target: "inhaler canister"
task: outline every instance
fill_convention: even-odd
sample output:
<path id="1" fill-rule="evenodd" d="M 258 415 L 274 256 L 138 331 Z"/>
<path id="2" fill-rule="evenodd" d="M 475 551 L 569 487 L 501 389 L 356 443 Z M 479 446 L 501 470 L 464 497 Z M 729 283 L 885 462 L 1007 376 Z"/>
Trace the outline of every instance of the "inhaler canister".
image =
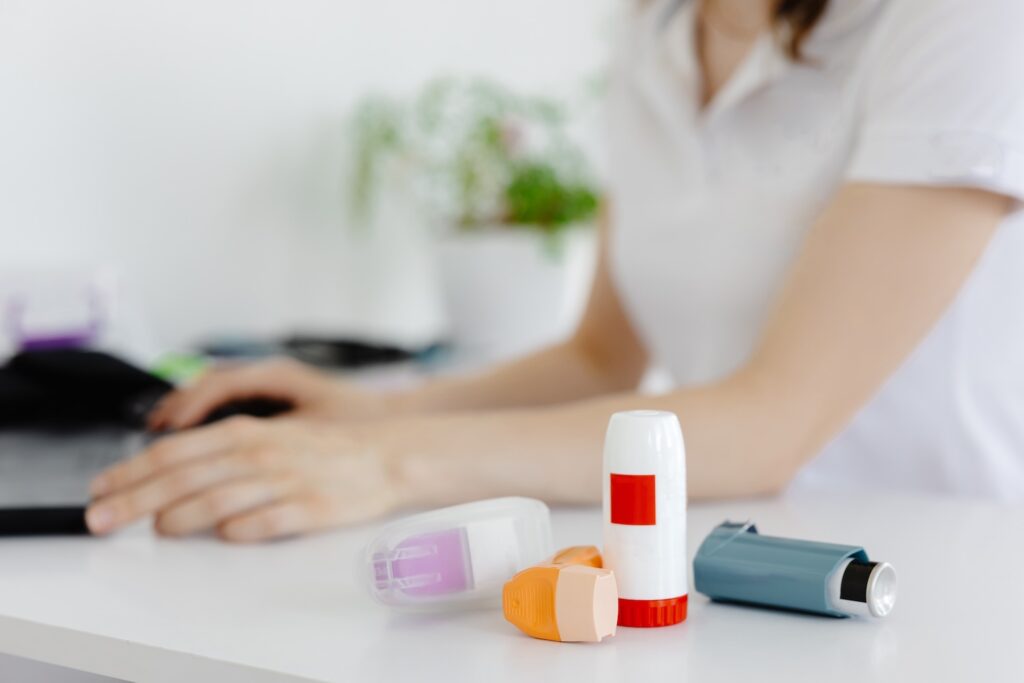
<path id="1" fill-rule="evenodd" d="M 603 497 L 604 505 L 604 566 L 615 572 L 619 593 L 618 626 L 651 627 L 672 625 L 685 620 L 687 611 L 686 499 L 685 449 L 681 428 L 676 414 L 659 411 L 629 411 L 614 414 L 609 422 L 604 449 Z"/>
<path id="2" fill-rule="evenodd" d="M 883 617 L 891 613 L 896 597 L 896 574 L 890 563 L 870 561 L 865 550 L 861 547 L 760 535 L 754 525 L 725 522 L 714 529 L 702 543 L 694 560 L 695 589 L 715 600 L 754 604 L 816 613 L 840 617 L 857 615 Z"/>

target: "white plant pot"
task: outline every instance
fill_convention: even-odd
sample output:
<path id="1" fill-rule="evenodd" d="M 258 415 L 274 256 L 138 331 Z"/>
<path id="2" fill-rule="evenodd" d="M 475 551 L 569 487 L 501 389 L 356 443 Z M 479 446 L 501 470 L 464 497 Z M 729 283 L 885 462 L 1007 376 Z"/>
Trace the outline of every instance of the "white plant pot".
<path id="1" fill-rule="evenodd" d="M 442 294 L 449 325 L 449 338 L 458 352 L 488 361 L 514 356 L 565 337 L 574 329 L 585 305 L 596 262 L 596 231 L 589 226 L 572 227 L 559 236 L 554 248 L 549 238 L 535 229 L 503 226 L 451 234 L 441 239 L 436 247 Z"/>

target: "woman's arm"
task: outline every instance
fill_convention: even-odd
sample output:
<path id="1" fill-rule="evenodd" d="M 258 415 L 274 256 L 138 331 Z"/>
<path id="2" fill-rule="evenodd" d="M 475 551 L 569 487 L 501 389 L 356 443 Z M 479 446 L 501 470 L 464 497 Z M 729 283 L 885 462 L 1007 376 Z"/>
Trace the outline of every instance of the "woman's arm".
<path id="1" fill-rule="evenodd" d="M 907 356 L 948 307 L 1010 206 L 1010 199 L 982 191 L 853 184 L 843 188 L 810 231 L 751 360 L 735 374 L 708 386 L 685 388 L 662 397 L 612 396 L 548 409 L 461 415 L 404 422 L 380 437 L 395 461 L 406 496 L 420 503 L 446 503 L 466 497 L 516 492 L 564 502 L 594 500 L 599 495 L 600 455 L 605 425 L 611 412 L 634 408 L 658 408 L 678 413 L 687 442 L 690 493 L 695 499 L 776 493 L 838 432 Z"/>
<path id="2" fill-rule="evenodd" d="M 175 535 L 215 526 L 225 538 L 255 540 L 362 520 L 399 506 L 440 504 L 504 494 L 539 496 L 554 502 L 596 501 L 600 495 L 601 449 L 606 420 L 613 411 L 640 407 L 670 410 L 679 414 L 687 441 L 690 494 L 696 498 L 754 495 L 776 492 L 840 429 L 907 356 L 947 308 L 1011 205 L 1008 199 L 982 191 L 853 184 L 843 188 L 811 230 L 753 356 L 743 368 L 719 382 L 654 398 L 624 394 L 547 407 L 415 416 L 331 428 L 237 420 L 169 438 L 97 480 L 96 492 L 104 497 L 89 510 L 90 528 L 101 533 L 156 511 L 158 529 Z"/>

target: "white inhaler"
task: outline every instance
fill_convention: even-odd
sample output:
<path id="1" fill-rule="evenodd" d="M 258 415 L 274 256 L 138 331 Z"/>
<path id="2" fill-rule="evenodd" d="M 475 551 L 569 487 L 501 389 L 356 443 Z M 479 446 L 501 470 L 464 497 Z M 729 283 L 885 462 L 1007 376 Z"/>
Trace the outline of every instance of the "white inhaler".
<path id="1" fill-rule="evenodd" d="M 635 627 L 669 626 L 683 621 L 687 614 L 686 494 L 685 449 L 680 423 L 675 413 L 659 411 L 628 411 L 613 414 L 608 425 L 604 449 L 603 494 L 604 534 L 604 566 L 615 572 L 619 594 L 618 626 Z"/>

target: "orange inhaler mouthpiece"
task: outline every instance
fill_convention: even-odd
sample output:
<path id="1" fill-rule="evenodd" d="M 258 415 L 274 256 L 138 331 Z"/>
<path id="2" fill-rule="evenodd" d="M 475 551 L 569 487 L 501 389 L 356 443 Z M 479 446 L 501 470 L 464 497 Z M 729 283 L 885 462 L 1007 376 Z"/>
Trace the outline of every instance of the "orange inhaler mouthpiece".
<path id="1" fill-rule="evenodd" d="M 595 546 L 577 546 L 562 550 L 549 561 L 522 570 L 503 586 L 503 611 L 506 619 L 528 635 L 541 639 L 566 642 L 600 642 L 605 636 L 615 635 L 618 612 L 618 593 L 614 573 L 610 570 L 602 568 L 602 556 Z"/>

